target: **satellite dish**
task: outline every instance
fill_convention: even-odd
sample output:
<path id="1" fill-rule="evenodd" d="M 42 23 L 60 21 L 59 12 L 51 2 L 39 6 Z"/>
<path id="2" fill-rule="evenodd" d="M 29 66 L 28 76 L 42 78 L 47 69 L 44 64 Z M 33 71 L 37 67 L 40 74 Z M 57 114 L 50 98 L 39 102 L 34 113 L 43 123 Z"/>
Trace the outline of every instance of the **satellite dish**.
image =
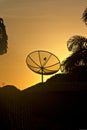
<path id="1" fill-rule="evenodd" d="M 60 62 L 58 58 L 53 54 L 47 51 L 41 50 L 37 50 L 32 52 L 27 56 L 26 61 L 26 63 L 28 67 L 29 68 L 34 72 L 40 74 L 41 74 L 42 78 L 42 83 L 43 81 L 43 75 L 48 75 L 56 73 L 60 68 Z"/>

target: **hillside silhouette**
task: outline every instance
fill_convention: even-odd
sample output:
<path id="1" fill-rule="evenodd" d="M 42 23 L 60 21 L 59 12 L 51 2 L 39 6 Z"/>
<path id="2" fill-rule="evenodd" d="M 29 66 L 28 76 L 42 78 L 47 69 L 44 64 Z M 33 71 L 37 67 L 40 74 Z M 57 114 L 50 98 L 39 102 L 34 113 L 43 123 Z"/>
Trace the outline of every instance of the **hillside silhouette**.
<path id="1" fill-rule="evenodd" d="M 71 73 L 63 74 L 57 74 L 46 81 L 46 82 L 37 84 L 21 91 L 14 86 L 9 85 L 5 86 L 2 88 L 0 88 L 0 130 L 6 129 L 13 130 L 39 130 L 45 129 L 49 130 L 64 129 L 74 129 L 87 128 L 87 124 L 86 120 L 87 114 L 87 104 L 86 106 L 87 98 L 87 76 L 86 78 L 87 72 L 87 68 L 82 66 L 82 67 L 75 68 Z"/>

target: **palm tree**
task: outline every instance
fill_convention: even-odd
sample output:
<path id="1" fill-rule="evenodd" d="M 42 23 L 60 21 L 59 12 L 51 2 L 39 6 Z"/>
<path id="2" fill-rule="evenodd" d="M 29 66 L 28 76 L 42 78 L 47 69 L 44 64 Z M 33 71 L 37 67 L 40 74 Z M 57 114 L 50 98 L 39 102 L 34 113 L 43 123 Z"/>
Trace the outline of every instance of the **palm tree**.
<path id="1" fill-rule="evenodd" d="M 79 66 L 85 66 L 86 69 L 87 63 L 87 38 L 83 36 L 75 35 L 76 36 L 72 36 L 67 42 L 67 46 L 68 50 L 73 52 L 71 56 L 70 56 L 64 61 L 62 63 L 61 67 L 63 72 L 71 72 L 71 71 Z M 86 25 L 87 25 L 87 8 L 86 8 L 83 13 L 82 18 Z"/>
<path id="2" fill-rule="evenodd" d="M 87 8 L 86 8 L 83 13 L 82 16 L 82 18 L 86 25 L 87 25 Z"/>
<path id="3" fill-rule="evenodd" d="M 87 64 L 87 38 L 86 38 L 82 36 L 74 35 L 76 36 L 71 37 L 67 42 L 67 46 L 68 50 L 74 52 L 70 55 L 72 56 L 69 56 L 66 60 L 62 62 L 61 69 L 63 72 L 70 72 L 75 68 L 78 66 L 86 66 Z"/>
<path id="4" fill-rule="evenodd" d="M 69 73 L 75 69 L 76 67 L 81 66 L 87 66 L 87 49 L 83 49 L 81 50 L 80 50 L 74 53 L 70 56 L 67 58 L 66 59 L 66 60 L 62 62 L 61 68 L 62 72 L 66 72 Z"/>
<path id="5" fill-rule="evenodd" d="M 74 54 L 77 50 L 78 51 L 82 49 L 86 49 L 87 47 L 87 38 L 83 36 L 75 35 L 76 36 L 72 36 L 67 42 L 67 46 L 68 50 L 73 52 Z"/>
<path id="6" fill-rule="evenodd" d="M 7 48 L 8 48 L 7 46 L 8 42 L 7 44 L 8 37 L 6 33 L 6 31 L 4 23 L 2 18 L 0 18 L 0 55 L 7 53 Z"/>

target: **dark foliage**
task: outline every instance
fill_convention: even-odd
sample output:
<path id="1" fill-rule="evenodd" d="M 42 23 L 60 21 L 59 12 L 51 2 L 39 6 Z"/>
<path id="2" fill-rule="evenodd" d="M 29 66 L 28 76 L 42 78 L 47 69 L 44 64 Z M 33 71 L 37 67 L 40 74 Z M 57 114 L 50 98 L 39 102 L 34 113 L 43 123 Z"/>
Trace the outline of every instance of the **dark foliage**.
<path id="1" fill-rule="evenodd" d="M 86 8 L 83 13 L 82 16 L 82 18 L 86 25 L 87 25 L 87 8 Z"/>
<path id="2" fill-rule="evenodd" d="M 74 52 L 75 54 L 75 52 L 80 50 L 83 49 L 87 49 L 87 38 L 83 36 L 75 35 L 76 36 L 72 36 L 67 42 L 67 46 L 68 50 Z"/>
<path id="3" fill-rule="evenodd" d="M 83 49 L 78 51 L 77 51 L 70 56 L 64 61 L 62 63 L 61 67 L 61 71 L 70 73 L 73 69 L 79 66 L 84 66 L 82 67 L 87 66 L 87 49 Z"/>
<path id="4" fill-rule="evenodd" d="M 47 80 L 47 82 L 54 83 L 62 83 L 60 82 L 67 83 L 65 82 L 69 83 L 67 82 L 71 83 L 76 82 L 80 82 L 78 83 L 83 82 L 81 83 L 87 82 L 87 75 L 86 77 L 87 73 L 87 66 L 78 66 L 74 68 L 68 73 L 56 74 L 58 75 L 53 76 Z"/>
<path id="5" fill-rule="evenodd" d="M 6 31 L 4 23 L 2 18 L 0 18 L 0 55 L 7 53 L 7 50 L 8 46 L 7 48 L 8 42 L 7 44 L 8 37 L 6 33 Z"/>

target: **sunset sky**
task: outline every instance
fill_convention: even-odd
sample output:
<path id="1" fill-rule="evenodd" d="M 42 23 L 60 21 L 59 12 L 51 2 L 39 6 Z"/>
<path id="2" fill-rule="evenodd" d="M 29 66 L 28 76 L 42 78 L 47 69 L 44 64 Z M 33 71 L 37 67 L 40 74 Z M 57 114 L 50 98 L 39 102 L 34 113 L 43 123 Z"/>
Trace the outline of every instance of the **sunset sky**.
<path id="1" fill-rule="evenodd" d="M 29 53 L 35 50 L 45 50 L 49 51 L 53 53 L 59 58 L 61 63 L 66 57 L 67 57 L 71 54 L 70 53 L 67 49 L 67 45 L 66 43 L 69 38 L 74 35 L 81 35 L 86 37 L 87 35 L 87 27 L 83 22 L 81 18 L 82 14 L 84 10 L 87 6 L 87 0 L 0 0 L 0 15 L 4 20 L 4 24 L 5 24 L 8 37 L 8 53 L 3 55 L 0 55 L 0 86 L 7 85 L 7 84 L 14 85 L 20 89 L 24 89 L 35 84 L 36 84 L 41 81 L 41 76 L 37 74 L 36 74 L 29 69 L 28 68 L 26 64 L 26 58 Z M 45 76 L 45 80 L 50 77 Z"/>

